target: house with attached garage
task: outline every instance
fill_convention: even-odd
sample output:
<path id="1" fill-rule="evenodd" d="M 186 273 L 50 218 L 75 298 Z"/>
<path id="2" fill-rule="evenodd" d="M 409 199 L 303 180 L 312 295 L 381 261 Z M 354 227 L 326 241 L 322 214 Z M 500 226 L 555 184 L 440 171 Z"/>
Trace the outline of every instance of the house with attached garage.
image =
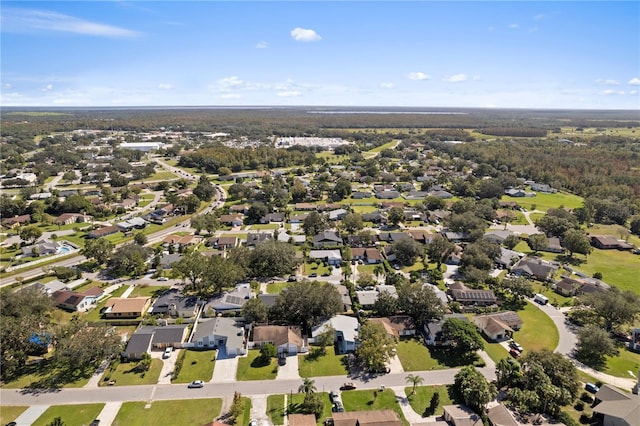
<path id="1" fill-rule="evenodd" d="M 302 337 L 301 327 L 295 326 L 264 325 L 258 325 L 253 327 L 252 334 L 252 346 L 256 348 L 260 347 L 268 343 L 273 344 L 277 349 L 278 353 L 294 354 L 305 351 L 306 346 Z"/>
<path id="2" fill-rule="evenodd" d="M 429 346 L 448 346 L 452 343 L 448 340 L 444 340 L 442 332 L 442 327 L 447 319 L 453 318 L 468 322 L 469 320 L 464 314 L 446 314 L 440 319 L 432 319 L 423 326 L 423 332 L 425 344 Z"/>
<path id="3" fill-rule="evenodd" d="M 146 297 L 122 298 L 114 297 L 107 300 L 103 313 L 103 318 L 137 318 L 144 315 L 150 304 L 152 298 Z"/>
<path id="4" fill-rule="evenodd" d="M 449 286 L 448 292 L 453 300 L 467 307 L 488 306 L 496 305 L 497 299 L 493 291 L 489 290 L 472 289 L 460 282 L 455 282 Z"/>
<path id="5" fill-rule="evenodd" d="M 402 337 L 412 336 L 416 334 L 416 327 L 415 323 L 411 317 L 404 315 L 393 316 L 378 318 L 370 318 L 369 321 L 381 324 L 387 333 L 396 340 Z"/>
<path id="6" fill-rule="evenodd" d="M 340 354 L 349 353 L 355 351 L 357 344 L 357 333 L 359 328 L 359 324 L 357 318 L 344 315 L 335 315 L 335 316 L 325 321 L 317 326 L 313 327 L 311 336 L 308 341 L 311 343 L 317 343 L 318 336 L 331 327 L 335 330 L 335 339 L 334 341 Z"/>
<path id="7" fill-rule="evenodd" d="M 129 340 L 125 349 L 121 354 L 123 358 L 130 360 L 140 360 L 144 354 L 148 353 L 152 350 L 163 350 L 168 347 L 177 348 L 183 347 L 183 343 L 188 333 L 188 325 L 171 325 L 169 326 L 144 326 L 135 331 Z"/>
<path id="8" fill-rule="evenodd" d="M 524 257 L 511 268 L 512 273 L 519 276 L 522 275 L 534 278 L 543 281 L 548 281 L 555 273 L 558 269 L 558 264 L 543 260 L 544 259 L 533 257 Z"/>
<path id="9" fill-rule="evenodd" d="M 606 384 L 601 386 L 595 396 L 594 406 L 592 408 L 594 416 L 602 426 L 638 426 L 640 417 L 640 396 L 623 392 L 612 386 Z"/>
<path id="10" fill-rule="evenodd" d="M 342 245 L 342 240 L 335 231 L 324 231 L 314 236 L 312 240 L 312 247 L 317 248 L 332 247 Z"/>
<path id="11" fill-rule="evenodd" d="M 335 266 L 336 265 L 340 265 L 342 261 L 342 256 L 339 249 L 334 250 L 310 250 L 309 255 L 309 259 L 318 260 L 325 262 L 329 265 Z"/>
<path id="12" fill-rule="evenodd" d="M 194 348 L 201 349 L 217 349 L 222 357 L 242 355 L 246 353 L 244 326 L 233 318 L 221 317 L 199 320 L 196 325 L 191 340 Z"/>
<path id="13" fill-rule="evenodd" d="M 147 313 L 154 315 L 169 315 L 173 317 L 188 318 L 195 317 L 198 310 L 198 304 L 199 298 L 194 296 L 185 296 L 181 290 L 173 288 L 166 291 L 157 298 Z"/>
<path id="14" fill-rule="evenodd" d="M 521 327 L 523 322 L 516 312 L 510 311 L 505 311 L 488 314 L 476 315 L 472 318 L 474 323 L 482 333 L 486 335 L 491 341 L 501 341 L 506 339 L 511 336 L 513 332 L 519 330 Z"/>
<path id="15" fill-rule="evenodd" d="M 228 292 L 226 291 L 220 296 L 209 301 L 203 308 L 203 315 L 208 316 L 214 316 L 216 312 L 225 311 L 240 311 L 246 302 L 251 298 L 255 296 L 254 292 L 251 289 L 250 283 L 238 283 L 232 291 Z"/>
<path id="16" fill-rule="evenodd" d="M 383 257 L 380 251 L 376 248 L 352 248 L 352 259 L 357 261 L 360 260 L 367 264 L 378 264 L 383 262 Z"/>

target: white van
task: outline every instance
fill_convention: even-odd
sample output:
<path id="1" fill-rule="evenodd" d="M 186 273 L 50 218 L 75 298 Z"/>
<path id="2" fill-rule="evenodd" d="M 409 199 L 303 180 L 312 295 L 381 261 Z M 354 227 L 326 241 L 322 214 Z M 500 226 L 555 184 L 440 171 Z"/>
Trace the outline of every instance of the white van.
<path id="1" fill-rule="evenodd" d="M 548 303 L 549 299 L 545 296 L 541 294 L 535 294 L 534 299 L 534 301 L 542 305 L 546 305 Z"/>

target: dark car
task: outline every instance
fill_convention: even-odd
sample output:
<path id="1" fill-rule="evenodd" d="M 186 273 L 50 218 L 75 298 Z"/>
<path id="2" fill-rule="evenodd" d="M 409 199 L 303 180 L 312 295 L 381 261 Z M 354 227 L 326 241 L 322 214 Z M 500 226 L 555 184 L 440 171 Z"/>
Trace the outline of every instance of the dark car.
<path id="1" fill-rule="evenodd" d="M 317 277 L 318 276 L 317 273 L 312 273 L 308 276 L 311 277 Z"/>
<path id="2" fill-rule="evenodd" d="M 509 351 L 510 354 L 515 358 L 519 358 L 521 354 L 517 349 L 511 348 Z"/>
<path id="3" fill-rule="evenodd" d="M 585 390 L 587 390 L 589 392 L 594 394 L 598 392 L 599 391 L 599 387 L 592 383 L 586 383 L 585 386 Z"/>
<path id="4" fill-rule="evenodd" d="M 297 281 L 297 279 L 295 275 L 290 275 L 292 276 L 289 276 L 287 281 L 289 282 L 293 282 Z"/>
<path id="5" fill-rule="evenodd" d="M 282 353 L 278 355 L 278 363 L 281 367 L 282 366 L 286 365 L 287 359 L 287 355 L 283 353 Z"/>
<path id="6" fill-rule="evenodd" d="M 345 410 L 343 404 L 339 401 L 338 401 L 334 403 L 332 409 L 333 412 L 344 412 Z"/>
<path id="7" fill-rule="evenodd" d="M 349 383 L 344 383 L 340 388 L 340 390 L 344 391 L 345 390 L 352 390 L 356 389 L 356 386 L 351 382 L 347 382 Z"/>

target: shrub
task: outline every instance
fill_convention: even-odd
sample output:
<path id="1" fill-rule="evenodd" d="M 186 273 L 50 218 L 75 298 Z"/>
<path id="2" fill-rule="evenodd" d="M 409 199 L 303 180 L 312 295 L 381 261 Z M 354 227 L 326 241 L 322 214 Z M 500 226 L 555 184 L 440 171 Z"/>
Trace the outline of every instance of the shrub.
<path id="1" fill-rule="evenodd" d="M 574 406 L 574 408 L 578 411 L 583 411 L 584 409 L 584 402 L 580 401 L 578 401 Z"/>
<path id="2" fill-rule="evenodd" d="M 580 400 L 586 403 L 590 403 L 589 404 L 593 403 L 594 400 L 592 396 L 586 392 L 583 392 L 580 397 Z"/>
<path id="3" fill-rule="evenodd" d="M 592 415 L 589 415 L 585 413 L 583 413 L 582 415 L 581 413 L 579 420 L 581 424 L 591 424 L 592 419 Z"/>
<path id="4" fill-rule="evenodd" d="M 182 368 L 186 354 L 187 350 L 182 350 L 184 351 L 181 351 L 176 362 L 174 366 L 174 370 L 172 374 L 172 380 L 178 379 L 177 378 Z"/>

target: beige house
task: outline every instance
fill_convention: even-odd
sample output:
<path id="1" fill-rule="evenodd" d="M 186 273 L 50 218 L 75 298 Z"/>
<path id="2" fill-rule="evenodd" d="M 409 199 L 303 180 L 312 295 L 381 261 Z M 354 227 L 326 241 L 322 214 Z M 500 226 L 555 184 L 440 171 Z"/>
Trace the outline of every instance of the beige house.
<path id="1" fill-rule="evenodd" d="M 107 301 L 105 306 L 105 310 L 103 314 L 104 318 L 137 318 L 143 316 L 150 304 L 152 298 L 146 297 L 124 298 L 119 298 L 112 298 Z"/>

